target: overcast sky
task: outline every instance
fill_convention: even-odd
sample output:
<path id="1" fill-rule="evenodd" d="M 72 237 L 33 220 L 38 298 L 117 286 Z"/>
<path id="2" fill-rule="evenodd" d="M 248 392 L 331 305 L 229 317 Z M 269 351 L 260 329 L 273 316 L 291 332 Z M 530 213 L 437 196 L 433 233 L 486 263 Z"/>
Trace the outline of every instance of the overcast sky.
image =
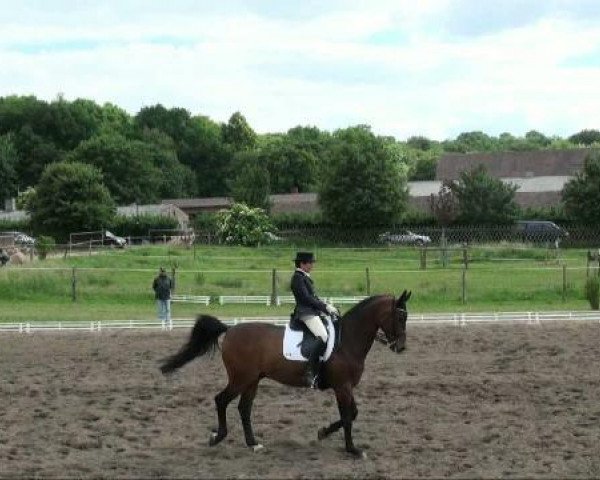
<path id="1" fill-rule="evenodd" d="M 168 107 L 181 107 L 223 122 L 239 110 L 259 133 L 283 131 L 297 125 L 313 125 L 329 131 L 357 124 L 370 124 L 375 132 L 403 140 L 414 134 L 441 140 L 454 137 L 464 131 L 481 130 L 494 136 L 506 131 L 519 136 L 532 129 L 564 137 L 585 128 L 600 128 L 600 0 L 237 0 L 78 0 L 0 0 L 0 96 L 32 94 L 50 101 L 60 93 L 70 100 L 80 97 L 117 104 L 134 115 L 141 107 L 160 103 Z"/>

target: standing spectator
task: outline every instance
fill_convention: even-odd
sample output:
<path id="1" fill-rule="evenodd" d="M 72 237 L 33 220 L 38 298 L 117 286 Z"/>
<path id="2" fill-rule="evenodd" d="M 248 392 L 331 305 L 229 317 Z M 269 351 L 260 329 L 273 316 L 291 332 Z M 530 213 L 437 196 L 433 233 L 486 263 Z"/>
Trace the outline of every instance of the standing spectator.
<path id="1" fill-rule="evenodd" d="M 0 248 L 0 266 L 4 267 L 8 262 L 10 259 L 9 255 L 5 252 L 3 248 Z"/>
<path id="2" fill-rule="evenodd" d="M 165 269 L 161 267 L 158 276 L 154 279 L 152 287 L 155 293 L 155 297 L 157 302 L 158 318 L 166 324 L 164 325 L 170 324 L 171 320 L 170 313 L 170 304 L 171 292 L 173 288 L 173 280 L 167 276 Z"/>

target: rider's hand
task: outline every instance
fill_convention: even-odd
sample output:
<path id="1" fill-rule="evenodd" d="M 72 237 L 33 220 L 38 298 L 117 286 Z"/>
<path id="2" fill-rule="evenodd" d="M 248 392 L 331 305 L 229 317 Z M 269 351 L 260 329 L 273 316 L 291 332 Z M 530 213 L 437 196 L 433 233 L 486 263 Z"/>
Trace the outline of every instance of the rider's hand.
<path id="1" fill-rule="evenodd" d="M 326 308 L 327 312 L 331 315 L 339 316 L 339 310 L 334 306 L 330 304 L 326 304 Z"/>

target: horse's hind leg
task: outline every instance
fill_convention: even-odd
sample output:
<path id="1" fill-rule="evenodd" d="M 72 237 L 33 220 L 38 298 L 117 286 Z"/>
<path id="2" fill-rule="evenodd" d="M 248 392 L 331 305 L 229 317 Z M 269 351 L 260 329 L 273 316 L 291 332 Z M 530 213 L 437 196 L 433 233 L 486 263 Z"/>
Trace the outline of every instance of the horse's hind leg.
<path id="1" fill-rule="evenodd" d="M 318 431 L 318 439 L 323 440 L 331 434 L 339 430 L 343 425 L 342 419 L 331 423 L 329 426 L 320 428 Z M 358 414 L 358 410 L 354 398 L 352 398 L 351 408 L 352 410 L 352 422 L 356 419 Z M 340 410 L 340 416 L 341 414 L 341 409 L 338 403 L 338 407 Z"/>
<path id="2" fill-rule="evenodd" d="M 257 391 L 258 381 L 252 384 L 252 385 L 242 392 L 238 407 L 242 423 L 247 446 L 253 448 L 255 451 L 263 447 L 256 442 L 253 431 L 251 421 L 251 413 L 253 401 Z"/>
<path id="3" fill-rule="evenodd" d="M 225 389 L 215 396 L 215 401 L 218 419 L 218 427 L 217 431 L 212 433 L 208 445 L 213 446 L 221 442 L 227 435 L 226 409 L 230 402 L 236 398 L 239 394 L 229 384 Z"/>

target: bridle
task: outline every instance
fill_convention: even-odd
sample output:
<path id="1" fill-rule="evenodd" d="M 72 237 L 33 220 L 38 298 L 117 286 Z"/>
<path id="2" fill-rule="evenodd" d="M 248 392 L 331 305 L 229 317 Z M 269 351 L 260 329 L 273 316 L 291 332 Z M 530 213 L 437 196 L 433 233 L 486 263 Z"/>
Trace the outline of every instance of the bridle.
<path id="1" fill-rule="evenodd" d="M 385 345 L 389 347 L 393 352 L 398 352 L 399 345 L 401 337 L 401 332 L 397 331 L 398 329 L 397 324 L 395 316 L 392 322 L 392 327 L 394 331 L 393 339 L 389 339 L 387 335 L 379 329 L 376 336 L 376 340 Z M 396 302 L 395 298 L 392 298 L 392 308 L 391 315 L 394 316 L 397 314 L 402 316 L 402 314 L 407 315 L 407 311 L 406 308 L 400 308 L 396 307 Z"/>

